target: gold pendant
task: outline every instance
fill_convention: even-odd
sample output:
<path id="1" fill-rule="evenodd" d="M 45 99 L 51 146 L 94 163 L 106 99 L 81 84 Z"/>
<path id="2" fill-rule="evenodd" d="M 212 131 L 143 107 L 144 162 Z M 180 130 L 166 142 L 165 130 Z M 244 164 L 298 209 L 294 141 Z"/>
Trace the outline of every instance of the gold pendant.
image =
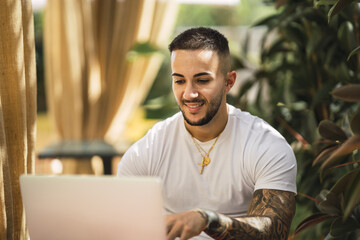
<path id="1" fill-rule="evenodd" d="M 201 166 L 200 173 L 201 175 L 203 172 L 204 167 L 208 165 L 210 163 L 210 159 L 207 155 L 206 157 L 203 157 L 203 159 L 201 163 L 199 163 L 197 164 Z"/>
<path id="2" fill-rule="evenodd" d="M 203 158 L 203 163 L 206 167 L 210 162 L 210 158 L 207 156 Z"/>

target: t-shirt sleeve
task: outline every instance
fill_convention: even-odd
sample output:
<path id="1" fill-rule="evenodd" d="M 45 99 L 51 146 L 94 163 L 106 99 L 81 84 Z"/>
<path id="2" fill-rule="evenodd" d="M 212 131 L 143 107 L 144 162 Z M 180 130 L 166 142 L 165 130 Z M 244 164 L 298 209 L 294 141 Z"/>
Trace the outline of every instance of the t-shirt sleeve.
<path id="1" fill-rule="evenodd" d="M 140 140 L 140 141 L 131 146 L 126 152 L 121 159 L 118 165 L 117 174 L 117 176 L 142 176 L 147 175 L 145 158 L 146 160 L 146 151 L 140 147 L 143 140 Z"/>
<path id="2" fill-rule="evenodd" d="M 291 148 L 285 143 L 282 144 L 276 143 L 273 145 L 274 149 L 269 149 L 259 160 L 259 164 L 257 167 L 257 173 L 256 177 L 255 190 L 260 189 L 274 189 L 294 192 L 295 193 L 297 192 L 296 187 L 296 172 L 297 170 L 295 157 L 293 152 Z M 276 146 L 279 144 L 281 146 Z"/>
<path id="3" fill-rule="evenodd" d="M 297 168 L 296 159 L 293 151 L 290 146 L 282 136 L 274 129 L 269 129 L 259 136 L 253 146 L 253 160 L 256 160 L 253 162 L 254 180 L 255 184 L 254 191 L 260 189 L 273 189 L 293 192 L 297 194 L 296 183 L 296 178 Z"/>

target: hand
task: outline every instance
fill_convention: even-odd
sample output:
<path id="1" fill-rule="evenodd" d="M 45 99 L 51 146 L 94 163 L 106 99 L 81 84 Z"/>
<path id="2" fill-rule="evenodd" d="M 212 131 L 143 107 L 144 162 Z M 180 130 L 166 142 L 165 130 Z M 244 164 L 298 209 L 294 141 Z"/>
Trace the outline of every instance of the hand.
<path id="1" fill-rule="evenodd" d="M 166 216 L 167 236 L 167 240 L 172 240 L 176 238 L 176 237 L 180 237 L 180 240 L 185 240 L 198 235 L 206 228 L 206 219 L 202 217 L 199 212 L 193 210 L 187 212 L 179 213 L 168 215 Z"/>

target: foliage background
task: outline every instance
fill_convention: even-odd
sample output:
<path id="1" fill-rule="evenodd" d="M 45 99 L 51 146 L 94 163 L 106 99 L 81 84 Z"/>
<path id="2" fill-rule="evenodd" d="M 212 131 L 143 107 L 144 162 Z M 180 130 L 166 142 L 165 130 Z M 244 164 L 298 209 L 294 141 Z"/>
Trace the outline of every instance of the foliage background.
<path id="1" fill-rule="evenodd" d="M 278 1 L 268 1 L 278 8 L 279 12 L 258 22 L 254 26 L 266 26 L 267 30 L 263 38 L 260 61 L 252 75 L 238 93 L 237 104 L 262 117 L 279 130 L 292 145 L 297 157 L 298 165 L 297 184 L 299 193 L 297 197 L 297 212 L 292 226 L 293 230 L 300 223 L 299 229 L 307 229 L 294 237 L 301 239 L 358 239 L 360 226 L 359 219 L 360 186 L 359 181 L 360 115 L 359 104 L 360 98 L 359 71 L 360 61 L 358 53 L 359 39 L 359 4 L 355 1 L 338 0 L 330 1 Z M 255 103 L 248 104 L 244 98 L 249 90 L 257 85 L 257 97 Z M 338 96 L 339 91 L 344 95 Z M 266 100 L 263 96 L 269 96 Z"/>

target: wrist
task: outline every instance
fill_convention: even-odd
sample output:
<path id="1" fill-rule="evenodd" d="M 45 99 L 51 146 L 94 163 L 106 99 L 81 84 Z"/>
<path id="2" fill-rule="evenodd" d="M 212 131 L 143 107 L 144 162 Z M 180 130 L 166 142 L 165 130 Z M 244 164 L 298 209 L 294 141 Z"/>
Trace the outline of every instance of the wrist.
<path id="1" fill-rule="evenodd" d="M 202 217 L 206 220 L 206 229 L 210 229 L 217 228 L 219 225 L 219 215 L 216 213 L 212 211 L 208 210 L 206 210 L 198 208 L 199 209 L 195 209 L 196 212 L 200 213 Z"/>

